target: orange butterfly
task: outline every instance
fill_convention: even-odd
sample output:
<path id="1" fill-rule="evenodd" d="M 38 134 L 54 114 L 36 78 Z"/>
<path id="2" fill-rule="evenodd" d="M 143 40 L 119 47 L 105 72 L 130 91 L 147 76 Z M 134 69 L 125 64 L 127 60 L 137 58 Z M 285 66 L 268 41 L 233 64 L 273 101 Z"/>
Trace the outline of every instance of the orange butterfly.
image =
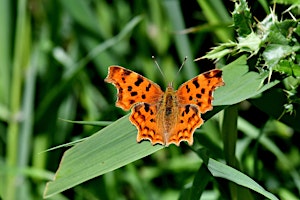
<path id="1" fill-rule="evenodd" d="M 118 97 L 116 105 L 126 111 L 132 108 L 130 119 L 131 123 L 137 127 L 138 131 L 137 138 L 137 142 L 144 140 L 149 140 L 153 144 L 160 144 L 168 146 L 173 143 L 179 146 L 181 141 L 187 141 L 189 145 L 193 145 L 193 134 L 196 128 L 200 127 L 204 123 L 200 115 L 212 109 L 213 92 L 216 87 L 223 86 L 222 71 L 218 69 L 215 69 L 201 74 L 182 84 L 176 92 L 170 83 L 165 92 L 161 90 L 160 86 L 141 75 L 137 73 L 119 66 L 110 66 L 108 74 L 105 81 L 114 84 L 118 91 Z"/>

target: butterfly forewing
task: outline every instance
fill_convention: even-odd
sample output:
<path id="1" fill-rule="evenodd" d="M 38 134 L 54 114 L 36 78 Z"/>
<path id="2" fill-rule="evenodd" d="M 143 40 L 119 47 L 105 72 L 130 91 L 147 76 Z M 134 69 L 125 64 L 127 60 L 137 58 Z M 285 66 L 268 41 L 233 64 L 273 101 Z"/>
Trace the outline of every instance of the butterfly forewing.
<path id="1" fill-rule="evenodd" d="M 132 71 L 119 66 L 110 66 L 108 75 L 104 81 L 114 84 L 118 90 L 118 99 L 116 103 L 117 106 L 125 110 L 129 110 L 133 105 L 137 103 L 144 102 L 150 104 L 156 103 L 160 99 L 163 94 L 163 92 L 159 86 L 153 82 L 146 78 Z"/>
<path id="2" fill-rule="evenodd" d="M 210 110 L 212 110 L 213 91 L 214 91 L 216 87 L 224 85 L 224 83 L 222 77 L 222 71 L 217 69 L 212 70 L 199 75 L 186 82 L 181 85 L 177 91 L 177 94 L 179 103 L 184 105 L 189 104 L 193 104 L 198 106 L 201 113 L 204 113 Z"/>

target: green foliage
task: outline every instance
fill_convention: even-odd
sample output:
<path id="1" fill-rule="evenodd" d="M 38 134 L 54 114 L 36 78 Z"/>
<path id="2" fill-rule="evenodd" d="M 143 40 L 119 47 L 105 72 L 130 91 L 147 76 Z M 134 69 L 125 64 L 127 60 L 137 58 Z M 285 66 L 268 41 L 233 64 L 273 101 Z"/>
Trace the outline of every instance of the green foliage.
<path id="1" fill-rule="evenodd" d="M 235 8 L 233 12 L 232 11 L 232 16 L 234 23 L 233 22 L 234 28 L 238 34 L 238 36 L 245 37 L 248 35 L 250 35 L 252 31 L 252 15 L 249 8 L 247 3 L 245 0 L 241 0 L 241 1 L 235 3 Z"/>
<path id="2" fill-rule="evenodd" d="M 298 42 L 299 32 L 299 20 L 289 19 L 283 19 L 279 21 L 275 11 L 273 11 L 262 20 L 255 25 L 251 25 L 253 20 L 245 1 L 235 2 L 235 9 L 233 13 L 234 25 L 238 35 L 237 42 L 232 42 L 224 43 L 216 47 L 211 51 L 206 54 L 203 58 L 215 59 L 219 59 L 229 54 L 249 53 L 250 57 L 254 57 L 259 61 L 255 64 L 261 71 L 265 71 L 269 74 L 268 81 L 270 81 L 273 71 L 280 72 L 281 75 L 292 76 L 299 80 L 299 61 L 300 43 Z M 291 106 L 286 106 L 285 112 L 294 112 L 294 108 L 293 103 L 298 104 L 298 102 L 292 100 L 288 97 L 290 100 L 289 105 Z M 300 82 L 298 81 L 290 87 L 297 88 Z M 288 91 L 288 96 L 291 94 Z"/>
<path id="3" fill-rule="evenodd" d="M 300 195 L 299 155 L 300 109 L 299 79 L 300 75 L 299 54 L 300 48 L 299 1 L 276 1 L 276 8 L 266 0 L 254 1 L 179 1 L 175 0 L 127 1 L 122 0 L 116 1 L 95 0 L 85 1 L 11 1 L 5 0 L 0 2 L 0 21 L 3 26 L 0 36 L 1 49 L 0 62 L 0 199 L 40 199 L 44 196 L 48 199 L 247 199 L 297 199 Z M 213 63 L 203 58 L 216 60 L 216 66 L 222 69 L 225 85 L 214 92 L 213 110 L 203 115 L 205 122 L 195 133 L 193 147 L 183 143 L 179 147 L 172 145 L 166 148 L 159 145 L 153 146 L 147 141 L 136 143 L 136 129 L 128 120 L 129 114 L 114 106 L 116 99 L 116 88 L 103 82 L 109 65 L 120 65 L 138 72 L 161 85 L 173 80 L 178 85 L 202 72 L 215 67 Z M 163 81 L 151 58 L 152 54 L 156 57 L 168 80 Z M 188 59 L 178 77 L 174 77 L 185 55 Z M 199 62 L 193 62 L 193 58 L 202 56 Z M 206 50 L 217 45 L 205 55 Z"/>

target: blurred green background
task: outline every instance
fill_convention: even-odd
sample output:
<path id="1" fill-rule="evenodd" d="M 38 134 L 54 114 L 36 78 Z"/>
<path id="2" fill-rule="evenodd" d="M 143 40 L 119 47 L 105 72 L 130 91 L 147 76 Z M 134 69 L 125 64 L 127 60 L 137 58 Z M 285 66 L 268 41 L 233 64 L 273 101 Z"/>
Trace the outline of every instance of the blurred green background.
<path id="1" fill-rule="evenodd" d="M 100 129 L 128 113 L 114 106 L 116 98 L 116 89 L 104 81 L 109 65 L 119 65 L 135 71 L 158 83 L 164 88 L 169 81 L 175 80 L 175 87 L 200 73 L 230 63 L 236 56 L 221 58 L 215 63 L 211 60 L 203 59 L 197 62 L 192 61 L 202 56 L 217 44 L 236 40 L 237 35 L 234 29 L 231 15 L 235 5 L 232 1 L 213 0 L 184 1 L 174 0 L 138 0 L 134 1 L 76 0 L 1 0 L 0 5 L 0 137 L 0 199 L 42 199 L 46 183 L 53 179 L 63 154 L 70 147 L 66 146 L 47 152 L 45 150 L 90 136 Z M 299 199 L 300 183 L 299 176 L 300 166 L 299 143 L 299 122 L 288 123 L 277 120 L 280 116 L 275 116 L 262 108 L 271 103 L 263 99 L 254 101 L 246 100 L 234 106 L 239 110 L 238 118 L 232 120 L 239 123 L 237 134 L 237 145 L 232 141 L 239 164 L 239 170 L 251 177 L 263 187 L 281 199 Z M 201 168 L 201 160 L 194 151 L 196 149 L 183 144 L 179 147 L 173 145 L 137 161 L 71 188 L 48 199 L 197 199 L 197 194 L 188 195 L 186 190 L 198 181 L 201 188 L 201 174 L 196 174 Z M 202 142 L 196 142 L 208 149 L 219 150 L 212 155 L 222 155 L 223 147 L 220 131 L 222 112 L 207 121 L 197 134 Z M 232 188 L 225 179 L 208 177 L 200 199 L 232 199 Z M 262 20 L 270 13 L 271 1 L 248 1 L 253 16 L 258 20 Z M 270 93 L 265 94 L 269 100 L 274 100 L 274 91 L 280 91 L 283 99 L 278 112 L 283 113 L 283 105 L 292 106 L 282 91 L 286 89 L 280 84 Z M 60 119 L 91 122 L 100 121 L 102 126 L 92 126 L 66 122 Z M 155 66 L 151 56 L 155 56 L 168 80 L 164 80 Z M 264 199 L 264 197 L 251 190 L 246 199 Z M 186 55 L 188 58 L 179 76 L 174 76 Z M 276 10 L 279 14 L 289 7 L 278 3 Z M 299 113 L 293 112 L 291 118 L 299 117 Z M 224 158 L 216 156 L 215 160 Z M 257 136 L 250 135 L 254 132 Z"/>

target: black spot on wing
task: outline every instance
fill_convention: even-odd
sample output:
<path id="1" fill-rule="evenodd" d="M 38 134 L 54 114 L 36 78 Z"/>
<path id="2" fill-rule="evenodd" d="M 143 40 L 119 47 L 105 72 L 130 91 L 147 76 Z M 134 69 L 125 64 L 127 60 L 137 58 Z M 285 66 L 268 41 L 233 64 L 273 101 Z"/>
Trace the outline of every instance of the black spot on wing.
<path id="1" fill-rule="evenodd" d="M 190 89 L 188 85 L 185 86 L 186 88 L 188 94 L 190 91 Z"/>
<path id="2" fill-rule="evenodd" d="M 151 111 L 150 109 L 150 115 L 153 115 L 154 114 L 152 109 Z"/>
<path id="3" fill-rule="evenodd" d="M 152 85 L 150 82 L 146 88 L 146 90 L 147 92 L 151 90 L 150 89 Z"/>
<path id="4" fill-rule="evenodd" d="M 185 113 L 188 114 L 190 110 L 190 105 L 186 105 L 185 108 Z"/>
<path id="5" fill-rule="evenodd" d="M 145 112 L 149 112 L 151 116 L 152 115 L 154 114 L 154 113 L 152 109 L 150 109 L 150 105 L 146 103 L 144 103 L 144 108 Z"/>
<path id="6" fill-rule="evenodd" d="M 182 117 L 186 115 L 184 114 L 188 114 L 190 111 L 190 105 L 186 105 L 185 108 L 185 109 L 181 114 Z"/>
<path id="7" fill-rule="evenodd" d="M 134 91 L 134 92 L 129 93 L 132 95 L 130 96 L 136 96 L 138 93 Z"/>
<path id="8" fill-rule="evenodd" d="M 124 76 L 128 76 L 133 72 L 126 70 L 124 70 L 123 74 Z"/>
<path id="9" fill-rule="evenodd" d="M 200 86 L 197 79 L 194 79 L 192 82 L 196 88 L 199 88 Z"/>
<path id="10" fill-rule="evenodd" d="M 134 84 L 137 86 L 139 86 L 143 81 L 144 80 L 140 77 L 139 76 L 137 80 Z"/>
<path id="11" fill-rule="evenodd" d="M 150 108 L 149 104 L 143 104 L 145 105 L 144 108 L 146 112 L 149 112 L 150 109 L 149 106 Z"/>
<path id="12" fill-rule="evenodd" d="M 203 87 L 201 90 L 202 95 L 203 94 L 205 94 L 205 89 Z"/>

